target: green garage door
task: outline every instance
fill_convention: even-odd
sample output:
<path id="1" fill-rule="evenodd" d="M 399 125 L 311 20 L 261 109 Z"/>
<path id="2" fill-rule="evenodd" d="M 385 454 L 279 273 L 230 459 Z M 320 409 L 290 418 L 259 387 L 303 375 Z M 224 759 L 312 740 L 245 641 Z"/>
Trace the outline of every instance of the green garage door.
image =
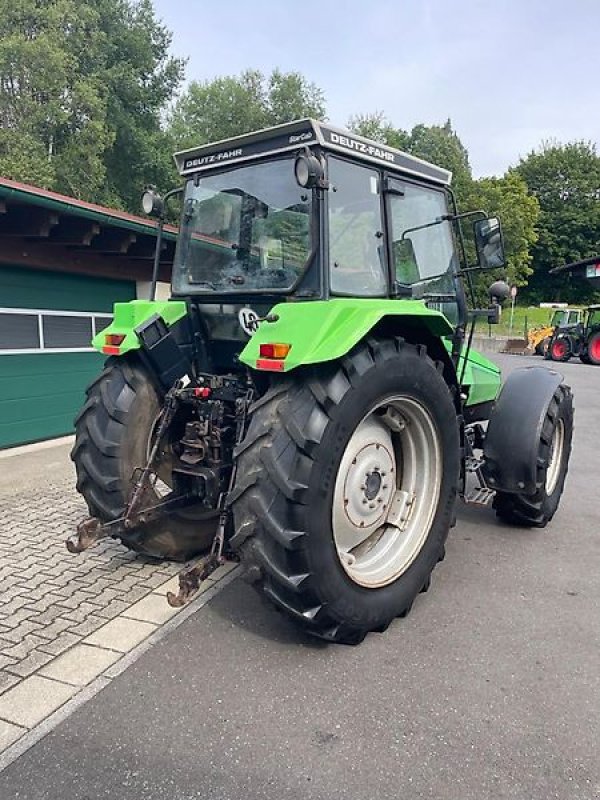
<path id="1" fill-rule="evenodd" d="M 102 368 L 104 357 L 89 347 L 91 336 L 109 323 L 113 302 L 134 299 L 136 291 L 135 282 L 110 280 L 91 277 L 0 266 L 0 449 L 16 445 L 72 433 L 74 417 L 83 403 L 85 387 Z"/>

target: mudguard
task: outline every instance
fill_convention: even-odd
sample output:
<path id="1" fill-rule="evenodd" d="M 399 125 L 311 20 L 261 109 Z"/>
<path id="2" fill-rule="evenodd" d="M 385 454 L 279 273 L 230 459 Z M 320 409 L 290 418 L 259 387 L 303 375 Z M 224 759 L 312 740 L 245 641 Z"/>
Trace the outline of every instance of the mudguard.
<path id="1" fill-rule="evenodd" d="M 135 329 L 140 327 L 156 314 L 169 326 L 186 315 L 187 311 L 186 303 L 182 301 L 158 301 L 134 300 L 127 302 L 118 302 L 114 304 L 114 318 L 110 325 L 98 333 L 92 341 L 92 346 L 99 351 L 107 355 L 124 355 L 130 351 L 140 349 L 141 343 Z M 118 345 L 111 343 L 111 336 L 122 337 Z"/>
<path id="2" fill-rule="evenodd" d="M 541 431 L 552 397 L 564 378 L 556 371 L 543 367 L 534 366 L 516 369 L 509 375 L 494 406 L 489 422 L 483 450 L 484 458 L 483 475 L 490 488 L 505 492 L 531 495 L 536 492 L 537 461 Z"/>
<path id="3" fill-rule="evenodd" d="M 270 315 L 275 321 L 271 322 L 262 322 L 240 355 L 240 361 L 250 367 L 258 370 L 273 368 L 260 355 L 260 345 L 268 343 L 282 343 L 290 345 L 289 355 L 277 365 L 278 371 L 287 372 L 302 365 L 319 363 L 340 358 L 350 351 L 353 346 L 363 339 L 382 318 L 396 318 L 399 325 L 424 326 L 432 335 L 440 337 L 452 335 L 453 327 L 443 314 L 426 306 L 423 301 L 355 298 L 337 298 L 327 301 L 296 302 L 280 303 L 272 308 Z"/>

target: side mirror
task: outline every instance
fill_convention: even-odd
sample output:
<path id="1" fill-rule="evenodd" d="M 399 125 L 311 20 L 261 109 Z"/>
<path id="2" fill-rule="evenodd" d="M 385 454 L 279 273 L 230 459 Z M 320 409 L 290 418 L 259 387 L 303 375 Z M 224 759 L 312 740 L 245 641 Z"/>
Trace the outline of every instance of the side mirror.
<path id="1" fill-rule="evenodd" d="M 482 269 L 493 269 L 505 266 L 505 253 L 501 226 L 500 221 L 496 216 L 490 218 L 477 220 L 473 225 L 475 241 L 479 266 Z"/>
<path id="2" fill-rule="evenodd" d="M 420 277 L 419 270 L 412 240 L 408 238 L 404 238 L 393 242 L 392 246 L 395 277 L 397 283 L 405 285 L 411 285 L 419 281 Z"/>
<path id="3" fill-rule="evenodd" d="M 163 199 L 152 186 L 147 188 L 142 195 L 142 209 L 146 215 L 161 218 L 163 217 L 165 208 Z"/>

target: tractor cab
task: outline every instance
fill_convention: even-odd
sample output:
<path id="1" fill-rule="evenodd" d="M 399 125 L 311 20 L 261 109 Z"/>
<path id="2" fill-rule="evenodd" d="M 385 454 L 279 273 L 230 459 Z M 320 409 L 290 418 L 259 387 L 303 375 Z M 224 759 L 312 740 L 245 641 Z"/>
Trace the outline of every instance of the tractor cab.
<path id="1" fill-rule="evenodd" d="M 467 322 L 466 297 L 459 275 L 466 262 L 448 171 L 407 154 L 311 120 L 302 120 L 222 142 L 202 146 L 175 154 L 177 168 L 184 179 L 182 216 L 172 276 L 172 296 L 197 309 L 212 356 L 213 368 L 230 368 L 245 344 L 274 305 L 283 301 L 328 301 L 340 298 L 418 300 L 445 317 L 448 335 Z M 505 263 L 499 222 L 480 213 L 474 227 L 479 266 L 498 267 Z M 163 207 L 149 198 L 148 207 Z"/>

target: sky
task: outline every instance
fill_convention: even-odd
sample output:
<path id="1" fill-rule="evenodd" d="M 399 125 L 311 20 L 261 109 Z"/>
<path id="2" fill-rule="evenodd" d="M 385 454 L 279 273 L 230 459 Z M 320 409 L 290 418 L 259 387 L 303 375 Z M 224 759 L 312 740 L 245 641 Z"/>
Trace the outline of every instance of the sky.
<path id="1" fill-rule="evenodd" d="M 328 120 L 343 128 L 352 114 L 382 111 L 393 125 L 407 130 L 420 123 L 441 125 L 449 118 L 469 153 L 474 176 L 500 174 L 546 140 L 591 140 L 600 146 L 600 77 L 598 37 L 600 30 L 600 2 L 593 0 L 433 0 L 333 0 L 227 0 L 221 4 L 204 0 L 153 0 L 157 15 L 173 34 L 172 53 L 188 58 L 186 81 L 203 81 L 253 68 L 269 73 L 273 68 L 298 71 L 325 92 Z"/>

